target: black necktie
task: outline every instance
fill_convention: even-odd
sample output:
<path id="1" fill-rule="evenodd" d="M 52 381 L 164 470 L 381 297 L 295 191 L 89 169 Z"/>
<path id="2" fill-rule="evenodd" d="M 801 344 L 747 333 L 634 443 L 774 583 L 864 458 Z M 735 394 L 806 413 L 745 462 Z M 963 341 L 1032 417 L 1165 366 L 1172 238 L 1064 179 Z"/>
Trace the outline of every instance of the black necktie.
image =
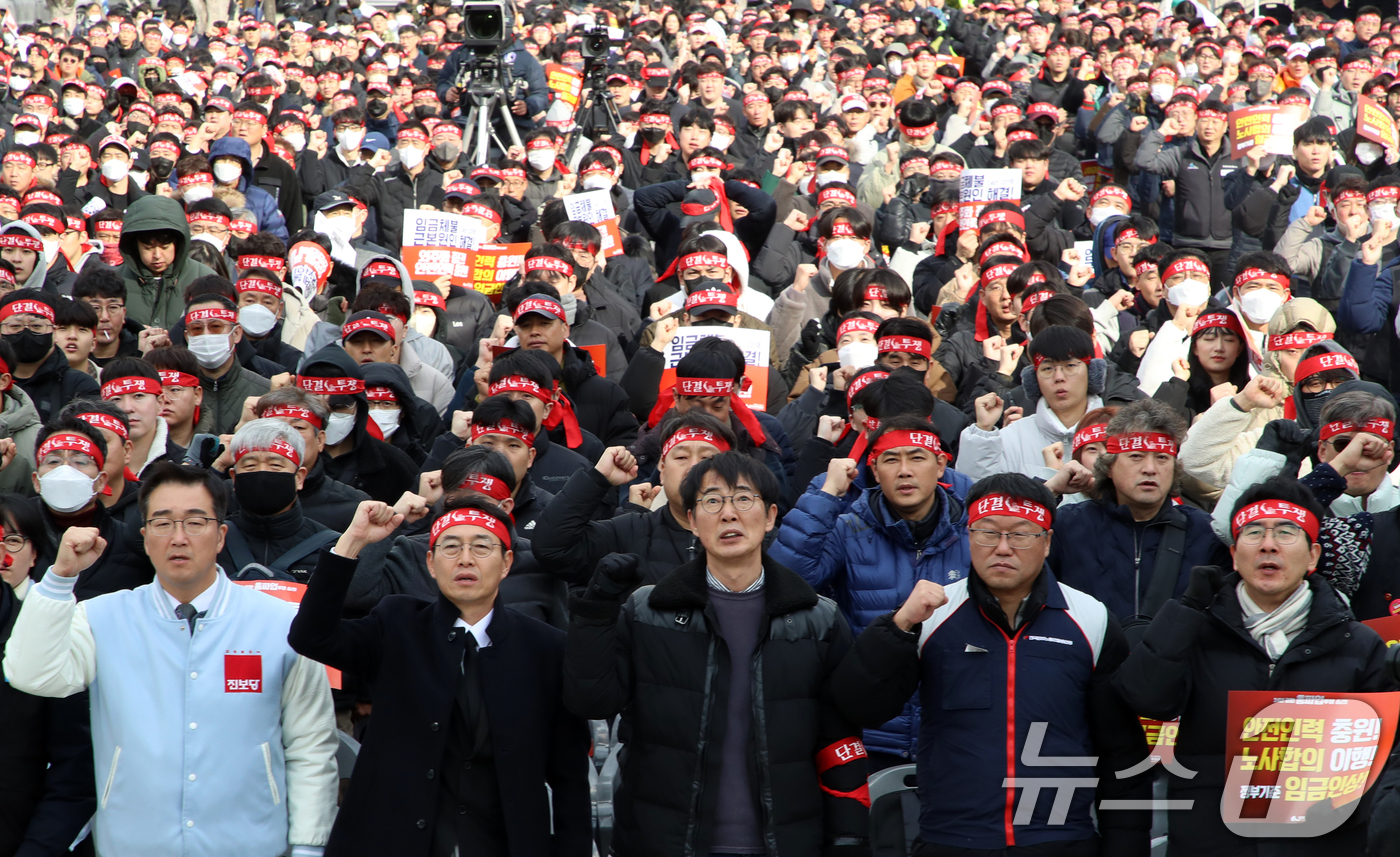
<path id="1" fill-rule="evenodd" d="M 196 608 L 191 603 L 180 603 L 175 611 L 178 617 L 188 622 L 190 634 L 193 635 L 195 629 L 195 625 L 199 614 Z"/>

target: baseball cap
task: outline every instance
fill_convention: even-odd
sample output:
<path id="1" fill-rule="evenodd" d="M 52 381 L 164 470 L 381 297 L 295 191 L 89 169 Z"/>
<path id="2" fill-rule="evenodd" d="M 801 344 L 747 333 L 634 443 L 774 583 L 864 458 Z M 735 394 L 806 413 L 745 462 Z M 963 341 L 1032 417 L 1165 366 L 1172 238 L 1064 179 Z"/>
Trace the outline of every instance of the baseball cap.
<path id="1" fill-rule="evenodd" d="M 699 315 L 715 310 L 720 310 L 731 316 L 738 312 L 737 303 L 738 297 L 732 290 L 723 287 L 702 289 L 688 295 L 684 304 L 684 311 L 692 316 Z"/>

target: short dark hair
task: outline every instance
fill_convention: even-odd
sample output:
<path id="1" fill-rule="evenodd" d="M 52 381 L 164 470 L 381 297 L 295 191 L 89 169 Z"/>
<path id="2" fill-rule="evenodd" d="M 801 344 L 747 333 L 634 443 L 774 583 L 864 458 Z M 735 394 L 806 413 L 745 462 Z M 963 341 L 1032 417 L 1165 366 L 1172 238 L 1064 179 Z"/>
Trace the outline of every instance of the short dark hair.
<path id="1" fill-rule="evenodd" d="M 179 346 L 169 346 L 154 349 L 144 355 L 140 358 L 158 370 L 171 370 L 198 377 L 199 373 L 198 362 L 192 353 L 187 348 Z"/>
<path id="2" fill-rule="evenodd" d="M 513 546 L 515 542 L 515 530 L 511 516 L 502 510 L 491 499 L 475 494 L 466 493 L 458 495 L 450 496 L 444 499 L 443 508 L 444 512 L 460 509 L 469 509 L 479 511 L 496 519 L 507 531 L 509 544 Z M 501 552 L 510 549 L 503 544 Z"/>
<path id="3" fill-rule="evenodd" d="M 1305 508 L 1319 523 L 1328 515 L 1310 489 L 1298 480 L 1281 475 L 1277 475 L 1249 487 L 1240 496 L 1231 510 L 1230 521 L 1244 508 L 1254 503 L 1267 500 L 1275 500 L 1287 502 Z M 1310 537 L 1309 545 L 1313 544 Z"/>
<path id="4" fill-rule="evenodd" d="M 719 480 L 732 487 L 746 480 L 756 493 L 762 498 L 765 508 L 778 504 L 781 492 L 779 484 L 773 473 L 762 463 L 742 452 L 728 451 L 702 461 L 693 466 L 684 479 L 680 489 L 682 502 L 687 513 L 694 511 L 700 490 L 706 476 L 712 473 Z"/>
<path id="5" fill-rule="evenodd" d="M 160 383 L 159 371 L 149 362 L 143 358 L 127 357 L 121 357 L 111 361 L 102 368 L 101 377 L 104 383 L 112 379 L 126 377 L 144 377 Z"/>
<path id="6" fill-rule="evenodd" d="M 82 398 L 71 401 L 59 413 L 59 419 L 78 418 L 80 414 L 93 413 L 99 413 L 112 418 L 118 420 L 129 433 L 129 418 L 125 411 L 110 401 L 92 398 Z"/>
<path id="7" fill-rule="evenodd" d="M 103 265 L 85 265 L 73 284 L 72 294 L 75 299 L 90 298 L 110 299 L 115 298 L 126 301 L 127 293 L 125 283 L 117 269 Z"/>
<path id="8" fill-rule="evenodd" d="M 221 523 L 225 520 L 228 506 L 227 490 L 222 479 L 210 470 L 186 464 L 179 464 L 166 460 L 154 462 L 144 471 L 139 500 L 143 521 L 149 516 L 150 497 L 155 490 L 168 484 L 189 487 L 203 487 L 211 494 L 214 517 Z"/>
<path id="9" fill-rule="evenodd" d="M 492 425 L 497 424 L 503 420 L 509 420 L 532 432 L 536 432 L 538 428 L 535 413 L 528 403 L 511 399 L 506 393 L 486 398 L 478 404 L 472 414 L 471 420 L 473 424 Z"/>
<path id="10" fill-rule="evenodd" d="M 519 375 L 534 381 L 547 391 L 553 388 L 560 372 L 559 363 L 540 350 L 519 348 L 501 355 L 493 362 L 488 381 L 491 385 L 511 375 Z"/>
<path id="11" fill-rule="evenodd" d="M 60 300 L 55 302 L 55 315 L 54 324 L 58 327 L 74 326 L 91 330 L 96 328 L 99 320 L 95 311 L 86 302 L 78 300 Z"/>
<path id="12" fill-rule="evenodd" d="M 965 505 L 969 508 L 983 497 L 995 494 L 1003 494 L 1014 499 L 1034 502 L 1045 508 L 1050 517 L 1050 526 L 1045 529 L 1053 528 L 1057 502 L 1050 490 L 1041 482 L 1023 474 L 1012 472 L 992 474 L 976 482 L 969 490 L 966 496 Z"/>
<path id="13" fill-rule="evenodd" d="M 488 447 L 474 445 L 454 450 L 444 459 L 441 469 L 442 484 L 445 494 L 453 494 L 461 490 L 459 487 L 468 475 L 481 473 L 491 476 L 504 482 L 513 494 L 517 486 L 514 469 L 504 455 Z"/>
<path id="14" fill-rule="evenodd" d="M 73 416 L 64 416 L 60 415 L 48 423 L 41 426 L 35 440 L 36 468 L 38 463 L 37 456 L 37 451 L 50 436 L 59 433 L 72 433 L 79 434 L 91 440 L 95 445 L 97 449 L 102 451 L 102 458 L 106 458 L 106 442 L 100 431 L 88 423 Z"/>

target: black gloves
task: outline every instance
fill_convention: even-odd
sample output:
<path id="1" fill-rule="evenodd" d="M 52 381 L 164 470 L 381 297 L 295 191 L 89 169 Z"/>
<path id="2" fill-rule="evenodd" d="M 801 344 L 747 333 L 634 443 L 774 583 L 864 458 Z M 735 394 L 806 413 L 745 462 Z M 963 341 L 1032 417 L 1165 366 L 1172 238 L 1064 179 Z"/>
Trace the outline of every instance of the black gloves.
<path id="1" fill-rule="evenodd" d="M 1226 572 L 1218 566 L 1196 566 L 1192 569 L 1189 583 L 1185 592 L 1179 600 L 1182 605 L 1196 610 L 1204 612 L 1224 583 Z"/>
<path id="2" fill-rule="evenodd" d="M 584 598 L 595 601 L 615 602 L 620 601 L 641 583 L 640 558 L 634 554 L 624 554 L 612 553 L 605 556 L 597 562 L 594 573 L 589 583 Z"/>
<path id="3" fill-rule="evenodd" d="M 1296 477 L 1299 466 L 1311 451 L 1315 444 L 1311 436 L 1296 421 L 1288 419 L 1278 419 L 1270 422 L 1266 425 L 1256 446 L 1259 449 L 1284 455 L 1287 461 L 1282 475 Z"/>
<path id="4" fill-rule="evenodd" d="M 819 358 L 827 349 L 822 339 L 820 322 L 813 318 L 802 329 L 797 347 L 805 362 L 809 363 Z"/>

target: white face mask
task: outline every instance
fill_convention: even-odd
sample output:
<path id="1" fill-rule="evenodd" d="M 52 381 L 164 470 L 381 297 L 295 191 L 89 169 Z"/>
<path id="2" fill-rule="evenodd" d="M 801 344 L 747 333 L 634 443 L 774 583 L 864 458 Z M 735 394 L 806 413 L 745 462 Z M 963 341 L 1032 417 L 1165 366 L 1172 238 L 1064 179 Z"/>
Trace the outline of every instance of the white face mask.
<path id="1" fill-rule="evenodd" d="M 317 48 L 312 50 L 312 53 L 318 62 L 325 62 L 329 60 L 333 51 L 328 48 Z"/>
<path id="2" fill-rule="evenodd" d="M 401 164 L 407 169 L 414 169 L 422 164 L 426 155 L 425 151 L 414 146 L 410 146 L 405 148 L 400 148 L 398 151 Z"/>
<path id="3" fill-rule="evenodd" d="M 269 333 L 277 323 L 277 316 L 268 308 L 260 304 L 252 304 L 239 309 L 238 320 L 241 327 L 249 334 L 256 337 L 261 337 Z"/>
<path id="4" fill-rule="evenodd" d="M 202 241 L 215 247 L 221 252 L 225 251 L 227 244 L 227 239 L 219 239 L 212 235 L 206 233 L 192 236 L 192 241 Z"/>
<path id="5" fill-rule="evenodd" d="M 797 70 L 800 65 L 800 55 L 782 55 L 780 58 L 780 64 L 783 69 L 789 73 Z"/>
<path id="6" fill-rule="evenodd" d="M 197 202 L 212 197 L 213 193 L 213 188 L 205 185 L 192 185 L 183 192 L 184 199 L 188 202 Z"/>
<path id="7" fill-rule="evenodd" d="M 888 70 L 892 76 L 897 77 L 902 76 L 903 65 L 902 60 L 892 58 L 887 61 L 887 66 Z"/>
<path id="8" fill-rule="evenodd" d="M 437 321 L 435 313 L 418 313 L 416 311 L 409 324 L 411 328 L 424 336 L 431 337 L 435 333 Z"/>
<path id="9" fill-rule="evenodd" d="M 23 92 L 27 90 L 31 84 L 31 80 L 27 78 L 19 77 L 10 79 L 10 88 L 17 92 Z"/>
<path id="10" fill-rule="evenodd" d="M 110 182 L 119 182 L 128 176 L 130 168 L 130 164 L 126 162 L 118 160 L 111 160 L 102 164 L 101 169 L 102 176 Z"/>
<path id="11" fill-rule="evenodd" d="M 818 173 L 815 180 L 818 187 L 823 187 L 829 184 L 839 182 L 849 182 L 850 175 L 848 171 L 830 171 L 822 173 Z"/>
<path id="12" fill-rule="evenodd" d="M 1238 65 L 1242 57 L 1241 51 L 1229 49 L 1224 52 L 1224 64 L 1229 65 Z"/>
<path id="13" fill-rule="evenodd" d="M 1198 306 L 1205 303 L 1210 298 L 1210 288 L 1208 284 L 1194 279 L 1187 279 L 1169 288 L 1166 295 L 1168 302 L 1175 306 Z"/>
<path id="14" fill-rule="evenodd" d="M 401 410 L 374 409 L 370 411 L 370 418 L 377 424 L 384 439 L 389 440 L 399 426 Z"/>
<path id="15" fill-rule="evenodd" d="M 70 465 L 64 464 L 50 471 L 39 478 L 41 499 L 52 511 L 62 514 L 71 514 L 80 511 L 91 501 L 95 494 L 95 480 Z"/>
<path id="16" fill-rule="evenodd" d="M 717 177 L 716 174 L 705 171 L 696 171 L 690 173 L 690 178 L 693 183 L 703 183 L 708 184 L 711 179 Z"/>
<path id="17" fill-rule="evenodd" d="M 384 62 L 390 71 L 396 70 L 400 64 L 400 57 L 396 54 L 392 54 L 384 56 Z"/>
<path id="18" fill-rule="evenodd" d="M 364 137 L 364 131 L 359 129 L 351 131 L 336 131 L 336 137 L 337 141 L 342 151 L 348 153 L 358 152 Z"/>
<path id="19" fill-rule="evenodd" d="M 1400 221 L 1396 213 L 1396 205 L 1393 203 L 1384 203 L 1371 206 L 1369 212 L 1371 220 L 1378 222 L 1387 221 L 1393 225 Z"/>
<path id="20" fill-rule="evenodd" d="M 1260 288 L 1246 294 L 1239 301 L 1242 312 L 1249 321 L 1255 324 L 1265 324 L 1271 319 L 1277 309 L 1282 306 L 1285 301 L 1284 297 L 1266 288 Z"/>
<path id="21" fill-rule="evenodd" d="M 1357 161 L 1363 165 L 1371 165 L 1381 158 L 1384 153 L 1383 149 L 1379 144 L 1368 141 L 1361 141 L 1356 144 L 1355 149 L 1355 154 Z"/>
<path id="22" fill-rule="evenodd" d="M 45 263 L 50 264 L 55 260 L 60 253 L 60 241 L 56 239 L 42 239 L 43 248 Z"/>
<path id="23" fill-rule="evenodd" d="M 173 34 L 171 38 L 174 45 L 182 46 L 188 43 L 188 36 L 184 34 Z"/>
<path id="24" fill-rule="evenodd" d="M 84 112 L 85 104 L 85 99 L 81 98 L 67 98 L 62 100 L 62 107 L 65 114 L 72 117 L 76 117 L 80 115 Z"/>
<path id="25" fill-rule="evenodd" d="M 864 342 L 852 342 L 838 349 L 838 357 L 841 367 L 863 368 L 875 364 L 878 357 L 878 348 L 876 344 Z"/>
<path id="26" fill-rule="evenodd" d="M 527 152 L 527 160 L 532 169 L 539 171 L 543 171 L 549 168 L 554 164 L 556 156 L 555 150 L 551 148 L 544 149 L 532 149 Z"/>
<path id="27" fill-rule="evenodd" d="M 348 77 L 341 80 L 340 85 L 340 91 L 349 91 L 351 88 L 353 82 L 353 78 Z"/>
<path id="28" fill-rule="evenodd" d="M 1163 104 L 1170 100 L 1173 94 L 1175 87 L 1170 84 L 1152 84 L 1150 87 L 1150 93 L 1151 97 L 1156 103 Z"/>
<path id="29" fill-rule="evenodd" d="M 226 59 L 227 55 L 226 51 L 218 50 L 220 51 L 215 51 L 211 50 L 211 56 L 215 63 L 221 63 Z"/>
<path id="30" fill-rule="evenodd" d="M 1088 213 L 1088 218 L 1093 226 L 1097 227 L 1110 217 L 1122 213 L 1111 206 L 1094 206 Z"/>
<path id="31" fill-rule="evenodd" d="M 1185 63 L 1184 70 L 1184 77 L 1196 77 L 1198 73 L 1198 68 L 1197 64 L 1193 62 Z"/>
<path id="32" fill-rule="evenodd" d="M 188 342 L 189 349 L 194 355 L 201 366 L 206 369 L 214 369 L 224 364 L 229 358 L 232 353 L 233 347 L 231 340 L 231 334 L 207 334 L 189 337 Z"/>
<path id="33" fill-rule="evenodd" d="M 711 146 L 721 151 L 727 151 L 727 148 L 735 141 L 733 136 L 716 134 L 712 135 Z"/>
<path id="34" fill-rule="evenodd" d="M 243 176 L 243 171 L 241 165 L 224 160 L 214 164 L 212 169 L 215 177 L 220 183 L 227 184 L 233 183 Z"/>
<path id="35" fill-rule="evenodd" d="M 304 133 L 296 132 L 293 132 L 282 135 L 285 142 L 292 147 L 294 152 L 302 152 L 306 143 L 306 137 Z"/>
<path id="36" fill-rule="evenodd" d="M 30 146 L 40 142 L 40 134 L 37 132 L 26 131 L 16 132 L 14 139 L 17 145 L 24 146 Z"/>
<path id="37" fill-rule="evenodd" d="M 329 418 L 325 428 L 327 445 L 333 445 L 338 444 L 347 438 L 353 429 L 356 415 L 352 413 L 347 414 L 333 413 Z"/>
<path id="38" fill-rule="evenodd" d="M 827 260 L 831 266 L 844 270 L 848 270 L 856 267 L 860 264 L 865 254 L 864 248 L 860 242 L 851 238 L 838 238 L 828 242 L 825 247 Z"/>
<path id="39" fill-rule="evenodd" d="M 604 190 L 609 189 L 614 185 L 610 176 L 603 172 L 595 171 L 588 174 L 583 177 L 581 183 L 584 190 Z"/>
<path id="40" fill-rule="evenodd" d="M 148 177 L 146 172 L 132 171 L 128 173 L 128 177 L 140 187 L 145 187 Z"/>

